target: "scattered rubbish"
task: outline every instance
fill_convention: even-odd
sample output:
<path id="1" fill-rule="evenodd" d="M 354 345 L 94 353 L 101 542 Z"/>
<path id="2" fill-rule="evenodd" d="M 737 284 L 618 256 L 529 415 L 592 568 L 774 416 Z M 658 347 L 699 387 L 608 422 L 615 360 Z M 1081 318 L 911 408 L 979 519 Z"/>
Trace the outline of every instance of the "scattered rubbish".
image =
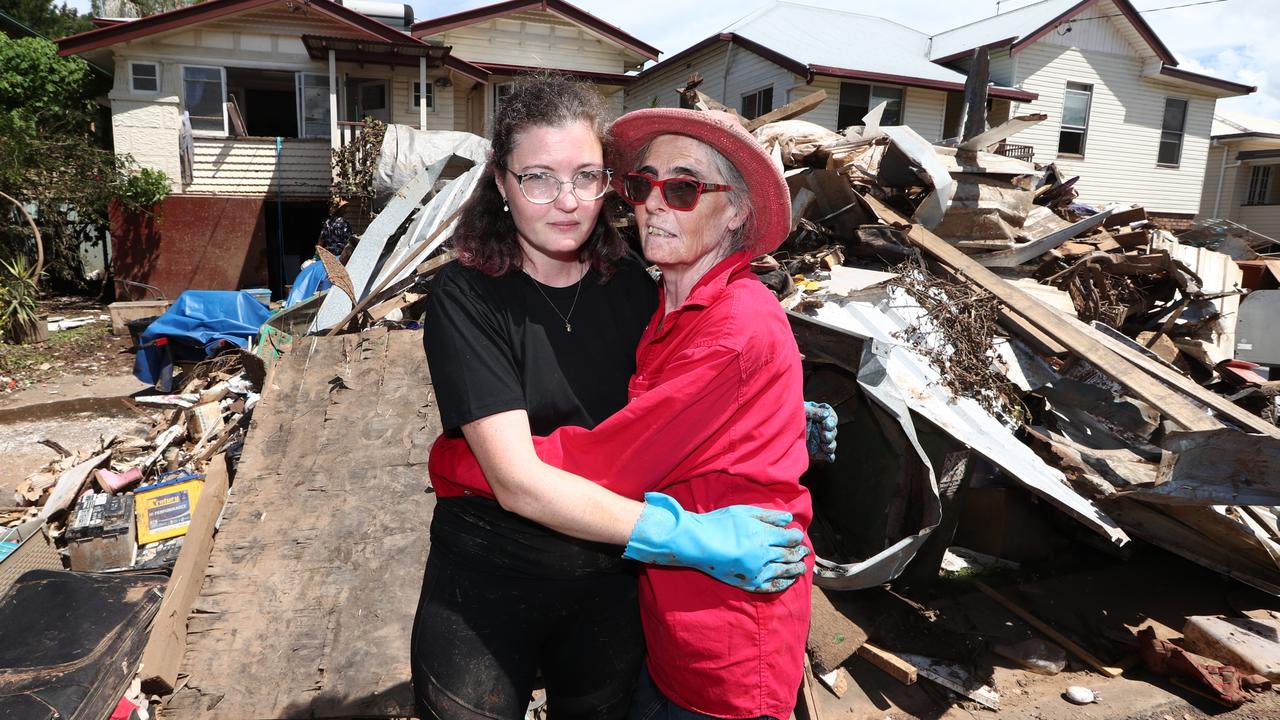
<path id="1" fill-rule="evenodd" d="M 1260 618 L 1234 618 L 1215 616 L 1194 616 L 1187 618 L 1183 631 L 1185 648 L 1193 652 L 1236 667 L 1244 672 L 1262 676 L 1273 681 L 1280 680 L 1280 621 Z"/>
<path id="2" fill-rule="evenodd" d="M 1079 686 L 1071 686 L 1064 691 L 1063 697 L 1073 704 L 1082 705 L 1092 704 L 1099 701 L 1099 697 L 1093 690 Z"/>
<path id="3" fill-rule="evenodd" d="M 976 679 L 964 668 L 956 664 L 923 656 L 910 654 L 902 654 L 901 658 L 917 668 L 920 675 L 991 710 L 1000 710 L 1000 695 L 990 686 Z"/>
<path id="4" fill-rule="evenodd" d="M 1014 644 L 994 644 L 991 649 L 1000 656 L 1013 661 L 1023 668 L 1042 675 L 1055 675 L 1063 671 L 1067 662 L 1066 652 L 1059 646 L 1037 638 L 1033 638 Z"/>
<path id="5" fill-rule="evenodd" d="M 1190 688 L 1207 696 L 1228 707 L 1237 707 L 1250 700 L 1252 693 L 1271 690 L 1271 681 L 1264 676 L 1248 673 L 1229 665 L 1223 665 L 1198 657 L 1170 642 L 1158 639 L 1153 628 L 1145 626 L 1138 634 L 1140 654 L 1144 665 L 1151 672 L 1193 682 Z"/>
<path id="6" fill-rule="evenodd" d="M 190 523 L 194 509 L 197 505 L 203 485 L 203 477 L 179 471 L 179 477 L 160 481 L 156 484 L 138 489 L 135 494 L 138 542 L 144 544 L 179 536 L 185 534 Z"/>

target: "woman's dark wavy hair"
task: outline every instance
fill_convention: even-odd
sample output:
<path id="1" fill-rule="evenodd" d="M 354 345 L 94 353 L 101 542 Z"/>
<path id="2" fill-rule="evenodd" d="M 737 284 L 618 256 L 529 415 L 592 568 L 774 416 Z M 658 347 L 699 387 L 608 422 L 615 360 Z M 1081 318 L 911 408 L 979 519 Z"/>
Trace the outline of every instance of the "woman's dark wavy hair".
<path id="1" fill-rule="evenodd" d="M 488 164 L 479 183 L 466 203 L 452 238 L 460 262 L 491 276 L 499 276 L 522 266 L 522 255 L 511 213 L 503 210 L 504 201 L 494 182 L 495 173 L 506 168 L 505 164 L 526 130 L 538 126 L 562 127 L 582 120 L 594 129 L 603 146 L 608 146 L 606 107 L 599 93 L 589 84 L 556 74 L 538 74 L 518 77 L 494 118 Z M 613 224 L 613 216 L 605 202 L 589 238 L 580 249 L 580 259 L 588 261 L 605 280 L 612 275 L 616 261 L 629 251 Z"/>

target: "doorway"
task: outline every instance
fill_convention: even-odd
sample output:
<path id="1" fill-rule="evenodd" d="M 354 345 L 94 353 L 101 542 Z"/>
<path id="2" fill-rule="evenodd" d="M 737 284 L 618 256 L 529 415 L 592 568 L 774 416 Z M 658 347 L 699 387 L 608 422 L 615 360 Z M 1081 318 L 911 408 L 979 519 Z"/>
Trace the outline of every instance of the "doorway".
<path id="1" fill-rule="evenodd" d="M 352 121 L 362 121 L 366 116 L 385 122 L 390 123 L 390 91 L 389 82 L 384 79 L 347 78 L 346 104 L 347 118 Z"/>

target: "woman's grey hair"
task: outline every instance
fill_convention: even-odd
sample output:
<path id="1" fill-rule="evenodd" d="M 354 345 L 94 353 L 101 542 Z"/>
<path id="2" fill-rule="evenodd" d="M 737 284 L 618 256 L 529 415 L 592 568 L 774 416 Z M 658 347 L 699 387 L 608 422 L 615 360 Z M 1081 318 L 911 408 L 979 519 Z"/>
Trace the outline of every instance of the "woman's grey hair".
<path id="1" fill-rule="evenodd" d="M 728 200 L 734 209 L 745 214 L 745 221 L 727 235 L 727 245 L 725 256 L 744 250 L 747 246 L 747 239 L 755 223 L 756 212 L 750 202 L 750 198 L 743 176 L 735 166 L 712 146 L 704 142 L 699 143 L 707 154 L 720 177 L 722 183 L 732 186 L 733 190 L 726 192 Z M 641 167 L 646 163 L 653 141 L 651 140 L 639 151 L 636 167 Z"/>

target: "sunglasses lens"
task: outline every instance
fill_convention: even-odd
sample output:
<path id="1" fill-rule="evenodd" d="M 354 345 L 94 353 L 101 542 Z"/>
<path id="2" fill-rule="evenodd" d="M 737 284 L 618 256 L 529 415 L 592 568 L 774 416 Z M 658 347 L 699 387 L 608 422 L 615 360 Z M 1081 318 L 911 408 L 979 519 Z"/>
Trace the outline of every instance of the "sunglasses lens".
<path id="1" fill-rule="evenodd" d="M 634 174 L 629 174 L 624 177 L 624 191 L 626 199 L 635 204 L 642 204 L 648 197 L 654 186 L 650 178 L 642 175 Z"/>
<path id="2" fill-rule="evenodd" d="M 692 180 L 676 179 L 666 180 L 663 192 L 664 198 L 669 207 L 675 210 L 691 210 L 695 205 L 700 195 L 698 183 Z"/>

